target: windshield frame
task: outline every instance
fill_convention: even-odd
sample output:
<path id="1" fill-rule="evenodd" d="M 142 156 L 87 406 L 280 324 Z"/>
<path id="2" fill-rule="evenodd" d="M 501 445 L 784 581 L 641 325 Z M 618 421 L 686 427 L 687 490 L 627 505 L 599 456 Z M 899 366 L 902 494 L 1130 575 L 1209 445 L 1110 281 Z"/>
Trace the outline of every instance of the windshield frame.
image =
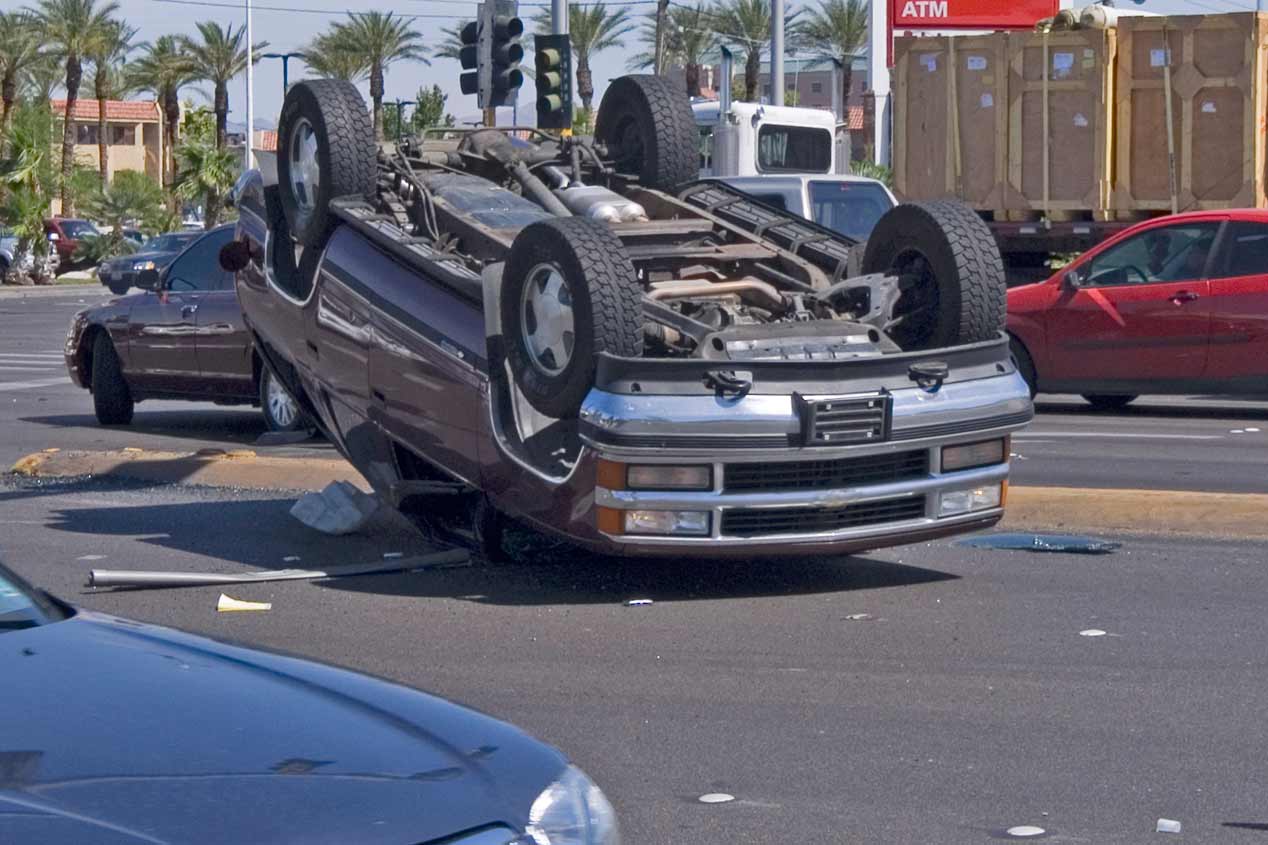
<path id="1" fill-rule="evenodd" d="M 7 629 L 0 626 L 0 636 L 6 633 L 40 627 L 62 621 L 74 615 L 74 610 L 43 591 L 35 587 L 2 563 L 0 563 L 0 584 L 6 584 L 14 589 L 29 602 L 32 619 L 31 625 Z"/>

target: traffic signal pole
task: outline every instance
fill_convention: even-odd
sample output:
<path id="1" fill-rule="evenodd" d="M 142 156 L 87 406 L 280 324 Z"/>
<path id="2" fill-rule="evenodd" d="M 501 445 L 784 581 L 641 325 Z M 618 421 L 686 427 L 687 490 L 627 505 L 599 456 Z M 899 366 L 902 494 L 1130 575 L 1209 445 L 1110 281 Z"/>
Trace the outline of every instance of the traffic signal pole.
<path id="1" fill-rule="evenodd" d="M 785 29 L 784 0 L 771 0 L 771 43 L 770 52 L 771 88 L 771 104 L 775 106 L 783 106 L 785 101 L 784 80 L 784 39 Z M 753 92 L 749 92 L 749 97 L 753 100 Z"/>
<path id="2" fill-rule="evenodd" d="M 569 19 L 568 0 L 552 0 L 551 4 L 552 14 L 552 34 L 561 35 L 569 33 Z"/>

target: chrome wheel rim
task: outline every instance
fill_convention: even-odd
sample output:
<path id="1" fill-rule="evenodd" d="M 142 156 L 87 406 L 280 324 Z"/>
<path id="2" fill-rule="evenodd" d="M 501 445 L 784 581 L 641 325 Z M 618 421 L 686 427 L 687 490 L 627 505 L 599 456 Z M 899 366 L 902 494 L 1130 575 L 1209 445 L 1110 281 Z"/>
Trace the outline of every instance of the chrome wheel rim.
<path id="1" fill-rule="evenodd" d="M 267 376 L 266 399 L 270 416 L 276 426 L 280 428 L 290 428 L 297 419 L 299 411 L 298 406 L 283 386 L 279 384 L 275 378 Z"/>
<path id="2" fill-rule="evenodd" d="M 316 205 L 316 197 L 320 189 L 321 178 L 318 157 L 318 143 L 315 131 L 309 120 L 301 118 L 297 123 L 292 134 L 289 152 L 289 179 L 291 192 L 298 206 L 305 211 L 312 211 Z"/>
<path id="3" fill-rule="evenodd" d="M 569 366 L 574 352 L 576 337 L 572 293 L 563 273 L 554 265 L 542 264 L 531 269 L 523 291 L 521 305 L 521 327 L 523 340 L 531 362 L 536 369 L 548 376 L 557 376 Z"/>

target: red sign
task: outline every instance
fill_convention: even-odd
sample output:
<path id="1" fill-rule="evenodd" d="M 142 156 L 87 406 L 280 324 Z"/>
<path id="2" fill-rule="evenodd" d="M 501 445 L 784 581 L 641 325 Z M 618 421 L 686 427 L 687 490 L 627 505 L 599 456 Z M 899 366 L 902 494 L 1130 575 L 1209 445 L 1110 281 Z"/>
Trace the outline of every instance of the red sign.
<path id="1" fill-rule="evenodd" d="M 890 11 L 889 20 L 892 29 L 979 29 L 990 30 L 1013 29 L 1032 29 L 1038 20 L 1056 15 L 1058 8 L 1058 0 L 889 0 Z"/>
<path id="2" fill-rule="evenodd" d="M 985 30 L 1032 29 L 1039 20 L 1057 15 L 1060 0 L 888 0 L 887 31 L 887 64 L 893 67 L 893 34 L 895 30 Z"/>

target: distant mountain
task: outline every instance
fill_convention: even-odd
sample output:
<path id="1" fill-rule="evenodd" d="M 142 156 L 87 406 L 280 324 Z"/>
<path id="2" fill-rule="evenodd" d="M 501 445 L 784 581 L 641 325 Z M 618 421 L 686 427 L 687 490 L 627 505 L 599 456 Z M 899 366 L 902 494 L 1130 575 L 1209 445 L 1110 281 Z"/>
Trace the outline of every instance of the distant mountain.
<path id="1" fill-rule="evenodd" d="M 275 121 L 265 118 L 257 117 L 254 122 L 254 128 L 257 130 L 276 130 L 277 126 Z M 245 122 L 231 121 L 226 122 L 226 128 L 229 133 L 240 134 L 244 134 L 246 126 Z"/>

